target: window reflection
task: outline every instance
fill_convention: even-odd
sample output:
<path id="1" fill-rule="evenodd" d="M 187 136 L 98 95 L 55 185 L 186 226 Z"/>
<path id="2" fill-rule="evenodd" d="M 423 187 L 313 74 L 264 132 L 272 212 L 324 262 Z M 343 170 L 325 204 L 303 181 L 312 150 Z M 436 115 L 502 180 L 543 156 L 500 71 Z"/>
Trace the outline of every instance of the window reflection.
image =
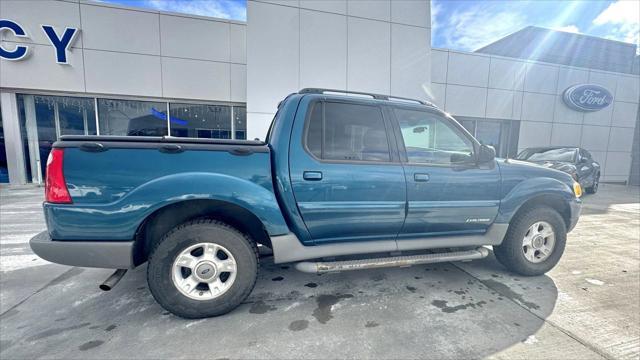
<path id="1" fill-rule="evenodd" d="M 98 99 L 98 114 L 100 130 L 100 135 L 135 136 L 163 136 L 167 135 L 166 103 L 160 102 L 141 101 L 106 99 Z"/>
<path id="2" fill-rule="evenodd" d="M 170 110 L 171 135 L 178 137 L 206 138 L 212 138 L 231 139 L 231 110 L 230 106 L 210 105 L 170 103 Z"/>
<path id="3" fill-rule="evenodd" d="M 246 111 L 246 107 L 234 107 L 233 111 L 234 115 L 234 119 L 235 139 L 239 139 L 243 140 L 246 139 L 247 132 Z"/>
<path id="4" fill-rule="evenodd" d="M 93 99 L 86 98 L 66 97 L 58 97 L 57 103 L 60 131 L 60 135 L 96 135 L 96 128 L 94 104 Z"/>

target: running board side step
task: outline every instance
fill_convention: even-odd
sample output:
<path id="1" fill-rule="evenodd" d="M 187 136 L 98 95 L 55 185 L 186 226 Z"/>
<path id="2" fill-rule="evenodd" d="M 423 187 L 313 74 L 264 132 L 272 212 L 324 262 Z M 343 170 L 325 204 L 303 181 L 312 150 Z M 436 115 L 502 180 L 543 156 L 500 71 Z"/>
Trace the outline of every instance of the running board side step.
<path id="1" fill-rule="evenodd" d="M 415 255 L 375 258 L 327 262 L 300 262 L 295 264 L 295 268 L 300 271 L 310 273 L 321 273 L 368 269 L 391 267 L 406 267 L 414 265 L 458 261 L 466 261 L 485 258 L 489 254 L 489 250 L 483 247 L 479 247 L 473 250 Z"/>

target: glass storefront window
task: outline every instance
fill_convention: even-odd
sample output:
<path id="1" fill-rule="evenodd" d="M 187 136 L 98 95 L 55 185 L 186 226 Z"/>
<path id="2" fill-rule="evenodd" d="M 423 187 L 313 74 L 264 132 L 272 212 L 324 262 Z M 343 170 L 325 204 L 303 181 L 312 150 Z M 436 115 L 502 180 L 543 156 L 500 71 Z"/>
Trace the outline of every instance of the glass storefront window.
<path id="1" fill-rule="evenodd" d="M 59 122 L 60 135 L 96 135 L 96 126 L 95 117 L 94 100 L 89 98 L 59 97 L 57 100 L 57 106 Z"/>
<path id="2" fill-rule="evenodd" d="M 101 99 L 81 97 L 37 95 L 33 94 L 17 94 L 18 110 L 25 160 L 25 172 L 28 179 L 35 183 L 41 183 L 45 180 L 46 162 L 53 143 L 65 135 L 159 136 L 166 136 L 170 125 L 171 136 L 181 137 L 235 139 L 246 139 L 247 127 L 246 110 L 244 106 L 215 105 L 209 104 L 170 103 L 155 101 L 145 101 L 114 99 Z M 0 152 L 0 182 L 5 180 L 6 159 Z M 0 118 L 0 146 L 2 139 L 2 123 Z M 171 112 L 167 120 L 167 106 Z M 99 118 L 96 129 L 96 113 Z"/>
<path id="3" fill-rule="evenodd" d="M 239 139 L 244 140 L 246 139 L 247 132 L 246 109 L 245 107 L 234 107 L 233 109 L 234 117 L 234 121 L 235 139 Z"/>
<path id="4" fill-rule="evenodd" d="M 486 119 L 478 118 L 471 118 L 455 117 L 478 141 L 484 144 L 493 146 L 496 151 L 496 155 L 503 158 L 516 156 L 517 152 L 517 146 L 519 134 L 519 121 Z"/>
<path id="5" fill-rule="evenodd" d="M 90 98 L 18 94 L 18 104 L 25 151 L 25 158 L 28 162 L 27 166 L 27 175 L 35 182 L 40 183 L 45 179 L 46 162 L 53 143 L 63 135 L 96 135 L 94 100 Z"/>
<path id="6" fill-rule="evenodd" d="M 231 107 L 218 105 L 190 104 L 170 103 L 170 113 L 171 135 L 177 137 L 206 138 L 212 138 L 231 139 Z"/>
<path id="7" fill-rule="evenodd" d="M 98 109 L 99 129 L 100 135 L 131 136 L 163 136 L 167 135 L 167 104 L 163 102 L 137 101 L 131 100 L 102 99 L 98 99 Z"/>

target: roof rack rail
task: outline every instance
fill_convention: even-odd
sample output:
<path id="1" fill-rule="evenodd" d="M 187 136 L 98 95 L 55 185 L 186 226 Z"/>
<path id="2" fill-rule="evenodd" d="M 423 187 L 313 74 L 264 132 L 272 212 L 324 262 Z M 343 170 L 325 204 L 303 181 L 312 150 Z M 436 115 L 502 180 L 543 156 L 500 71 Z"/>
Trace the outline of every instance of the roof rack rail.
<path id="1" fill-rule="evenodd" d="M 378 100 L 396 101 L 423 104 L 421 105 L 435 106 L 434 104 L 421 100 L 409 98 L 394 96 L 363 92 L 356 91 L 340 90 L 335 89 L 315 88 L 304 88 L 297 93 L 302 94 L 326 94 L 345 95 L 366 96 Z"/>

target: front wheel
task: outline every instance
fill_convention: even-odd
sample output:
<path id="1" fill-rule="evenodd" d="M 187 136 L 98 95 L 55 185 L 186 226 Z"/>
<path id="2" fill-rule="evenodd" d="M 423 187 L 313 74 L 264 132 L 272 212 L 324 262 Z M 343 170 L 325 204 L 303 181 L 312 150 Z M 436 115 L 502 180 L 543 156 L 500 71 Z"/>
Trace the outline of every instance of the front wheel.
<path id="1" fill-rule="evenodd" d="M 254 243 L 245 235 L 227 224 L 213 220 L 194 220 L 178 226 L 165 235 L 157 244 L 151 253 L 147 270 L 147 279 L 152 295 L 161 306 L 175 315 L 187 318 L 201 318 L 221 315 L 234 309 L 249 295 L 253 288 L 257 277 L 258 265 L 257 249 Z"/>
<path id="2" fill-rule="evenodd" d="M 554 209 L 547 207 L 539 207 L 526 210 L 517 214 L 512 221 L 502 244 L 494 247 L 494 253 L 498 261 L 510 270 L 521 275 L 530 276 L 541 275 L 552 269 L 558 262 L 563 254 L 566 242 L 566 225 L 561 215 Z"/>

